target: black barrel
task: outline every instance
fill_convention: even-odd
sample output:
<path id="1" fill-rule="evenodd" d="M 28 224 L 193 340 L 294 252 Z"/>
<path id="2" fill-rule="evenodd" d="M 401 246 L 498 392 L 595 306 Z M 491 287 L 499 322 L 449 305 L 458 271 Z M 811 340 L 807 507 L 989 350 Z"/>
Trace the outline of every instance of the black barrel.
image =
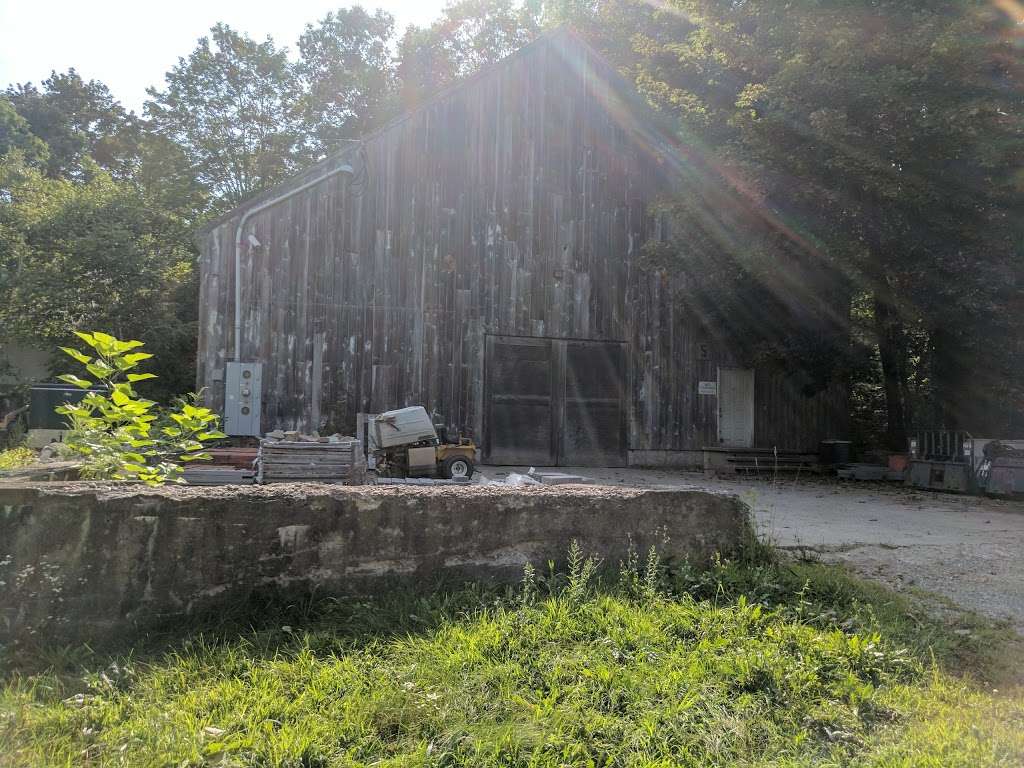
<path id="1" fill-rule="evenodd" d="M 56 408 L 67 403 L 75 404 L 82 400 L 88 392 L 101 390 L 86 390 L 67 384 L 58 382 L 35 384 L 30 389 L 30 406 L 28 420 L 28 429 L 38 429 L 61 430 L 66 429 L 66 417 L 55 412 Z"/>
<path id="2" fill-rule="evenodd" d="M 850 450 L 851 442 L 839 440 L 826 440 L 819 443 L 819 463 L 825 466 L 836 466 L 848 464 L 850 461 Z"/>

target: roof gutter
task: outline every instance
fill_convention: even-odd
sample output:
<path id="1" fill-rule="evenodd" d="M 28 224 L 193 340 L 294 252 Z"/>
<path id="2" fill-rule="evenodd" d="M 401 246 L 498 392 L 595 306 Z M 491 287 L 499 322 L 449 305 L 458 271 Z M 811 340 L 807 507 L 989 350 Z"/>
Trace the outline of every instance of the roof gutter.
<path id="1" fill-rule="evenodd" d="M 339 173 L 355 174 L 352 165 L 345 163 L 319 176 L 277 196 L 264 201 L 248 209 L 242 216 L 236 228 L 235 236 L 234 261 L 234 362 L 241 362 L 241 255 L 243 231 L 250 217 L 289 198 L 294 195 L 306 190 Z"/>

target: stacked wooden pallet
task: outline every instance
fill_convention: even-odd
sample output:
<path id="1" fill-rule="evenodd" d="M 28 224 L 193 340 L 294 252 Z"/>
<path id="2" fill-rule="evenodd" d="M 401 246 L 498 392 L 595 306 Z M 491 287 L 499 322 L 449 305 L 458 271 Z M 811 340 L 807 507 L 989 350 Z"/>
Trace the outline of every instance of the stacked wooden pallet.
<path id="1" fill-rule="evenodd" d="M 304 482 L 321 482 L 353 485 L 366 484 L 366 463 L 359 440 L 352 438 L 337 437 L 325 438 L 298 436 L 294 438 L 277 439 L 269 438 L 260 441 L 258 483 Z"/>
<path id="2" fill-rule="evenodd" d="M 817 455 L 803 452 L 768 449 L 757 449 L 737 448 L 733 449 L 717 448 L 704 448 L 704 473 L 718 475 L 751 474 L 768 476 L 783 472 L 820 472 L 820 467 Z"/>

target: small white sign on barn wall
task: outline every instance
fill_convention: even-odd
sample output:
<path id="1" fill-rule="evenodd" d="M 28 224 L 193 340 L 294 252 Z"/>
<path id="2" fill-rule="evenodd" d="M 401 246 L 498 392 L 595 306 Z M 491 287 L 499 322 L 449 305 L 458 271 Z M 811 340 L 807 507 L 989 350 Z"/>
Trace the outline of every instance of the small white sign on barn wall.
<path id="1" fill-rule="evenodd" d="M 699 395 L 717 396 L 718 392 L 718 385 L 716 381 L 699 381 L 698 389 Z"/>

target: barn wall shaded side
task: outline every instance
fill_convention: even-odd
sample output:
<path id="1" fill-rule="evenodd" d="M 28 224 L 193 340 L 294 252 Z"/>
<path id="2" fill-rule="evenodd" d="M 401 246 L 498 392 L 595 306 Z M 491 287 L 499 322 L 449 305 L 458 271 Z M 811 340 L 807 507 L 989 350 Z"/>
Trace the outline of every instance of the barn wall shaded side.
<path id="1" fill-rule="evenodd" d="M 488 335 L 625 342 L 628 362 L 627 444 L 634 451 L 693 450 L 717 442 L 716 400 L 697 393 L 697 381 L 714 379 L 718 366 L 734 364 L 727 345 L 716 341 L 673 304 L 664 276 L 640 268 L 640 249 L 657 231 L 650 204 L 671 186 L 657 138 L 606 63 L 569 34 L 545 38 L 372 135 L 362 143 L 369 180 L 361 196 L 354 195 L 347 174 L 335 175 L 248 219 L 241 256 L 242 360 L 263 362 L 263 428 L 353 432 L 356 414 L 421 403 L 478 440 L 484 425 L 484 356 Z M 223 406 L 225 365 L 233 353 L 234 238 L 244 207 L 209 229 L 202 243 L 198 382 L 217 409 Z M 758 441 L 787 448 L 812 447 L 821 436 L 835 436 L 840 388 L 809 398 L 792 396 L 782 376 L 758 375 Z M 270 198 L 328 172 L 333 164 L 359 161 L 356 147 L 266 195 Z"/>

